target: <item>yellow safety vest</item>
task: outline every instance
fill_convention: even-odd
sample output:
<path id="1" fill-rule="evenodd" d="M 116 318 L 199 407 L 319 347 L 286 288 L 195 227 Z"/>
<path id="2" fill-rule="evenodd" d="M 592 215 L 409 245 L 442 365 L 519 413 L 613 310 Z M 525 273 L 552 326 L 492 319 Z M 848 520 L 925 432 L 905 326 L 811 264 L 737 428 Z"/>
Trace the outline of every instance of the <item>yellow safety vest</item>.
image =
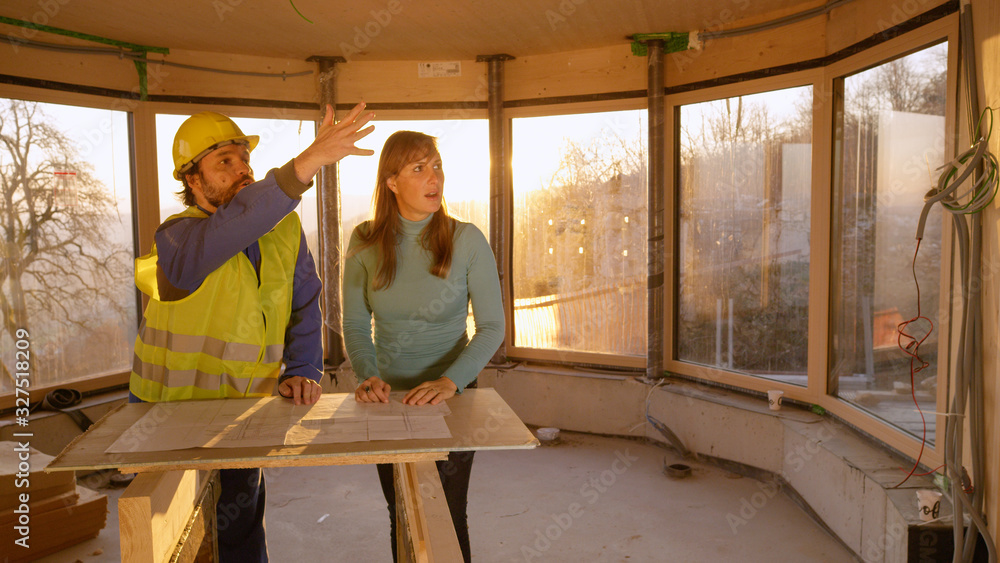
<path id="1" fill-rule="evenodd" d="M 281 370 L 285 332 L 290 318 L 293 280 L 300 243 L 301 223 L 295 212 L 288 215 L 271 231 L 258 240 L 261 256 L 259 284 L 255 267 L 242 251 L 206 277 L 197 290 L 177 301 L 161 301 L 157 280 L 157 256 L 155 243 L 150 253 L 136 260 L 135 280 L 138 288 L 150 298 L 136 339 L 134 360 L 129 388 L 140 400 L 152 402 L 239 397 L 272 396 Z M 170 218 L 187 217 L 207 218 L 206 214 L 195 206 Z"/>

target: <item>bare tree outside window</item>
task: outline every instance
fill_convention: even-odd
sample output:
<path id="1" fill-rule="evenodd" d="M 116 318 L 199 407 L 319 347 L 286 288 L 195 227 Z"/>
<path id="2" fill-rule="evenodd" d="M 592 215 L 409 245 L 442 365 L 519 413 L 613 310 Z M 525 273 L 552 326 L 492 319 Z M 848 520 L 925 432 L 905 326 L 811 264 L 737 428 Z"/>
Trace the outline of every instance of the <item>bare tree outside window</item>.
<path id="1" fill-rule="evenodd" d="M 4 237 L 0 275 L 0 310 L 3 316 L 0 338 L 3 361 L 0 395 L 13 391 L 13 337 L 20 328 L 30 333 L 31 387 L 61 383 L 87 376 L 129 369 L 136 322 L 134 287 L 132 281 L 132 228 L 127 204 L 122 211 L 112 194 L 95 175 L 95 167 L 104 164 L 92 162 L 68 132 L 72 125 L 48 117 L 43 104 L 3 98 L 0 102 L 0 224 Z M 93 143 L 82 143 L 92 154 L 95 148 Z M 89 138 L 106 137 L 92 133 Z M 81 112 L 99 112 L 80 108 Z"/>

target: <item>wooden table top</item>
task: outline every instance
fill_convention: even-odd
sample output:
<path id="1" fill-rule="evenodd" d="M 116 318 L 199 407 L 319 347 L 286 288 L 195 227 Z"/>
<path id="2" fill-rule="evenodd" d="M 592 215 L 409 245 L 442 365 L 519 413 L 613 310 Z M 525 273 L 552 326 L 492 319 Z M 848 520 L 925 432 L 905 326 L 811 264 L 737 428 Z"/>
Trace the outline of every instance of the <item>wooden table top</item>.
<path id="1" fill-rule="evenodd" d="M 72 442 L 47 466 L 45 471 L 118 469 L 125 473 L 195 469 L 222 469 L 248 467 L 315 466 L 406 462 L 445 459 L 449 451 L 512 449 L 530 449 L 540 444 L 494 389 L 469 389 L 447 401 L 451 414 L 444 417 L 453 437 L 444 439 L 387 440 L 293 446 L 230 448 L 196 448 L 168 451 L 118 453 L 105 453 L 106 449 L 155 405 L 150 403 L 123 404 L 110 412 Z M 262 399 L 227 399 L 252 404 Z"/>

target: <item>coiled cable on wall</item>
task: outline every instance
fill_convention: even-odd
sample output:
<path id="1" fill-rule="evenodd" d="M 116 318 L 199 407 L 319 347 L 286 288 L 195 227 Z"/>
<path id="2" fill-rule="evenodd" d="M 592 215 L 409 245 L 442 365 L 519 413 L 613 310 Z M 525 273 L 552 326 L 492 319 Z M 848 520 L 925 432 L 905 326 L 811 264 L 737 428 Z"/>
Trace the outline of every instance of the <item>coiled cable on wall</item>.
<path id="1" fill-rule="evenodd" d="M 961 49 L 965 72 L 967 101 L 970 121 L 979 117 L 976 126 L 970 126 L 973 145 L 944 166 L 936 187 L 928 193 L 918 222 L 917 239 L 922 239 L 924 226 L 931 208 L 938 203 L 952 215 L 956 239 L 960 280 L 960 314 L 952 397 L 946 413 L 943 451 L 946 473 L 951 484 L 945 492 L 953 507 L 954 563 L 972 562 L 979 538 L 986 545 L 989 563 L 997 563 L 996 547 L 984 517 L 985 439 L 983 392 L 982 329 L 982 216 L 979 212 L 987 208 L 994 199 L 998 188 L 998 162 L 988 149 L 993 123 L 992 109 L 979 110 L 978 81 L 976 75 L 971 7 L 968 0 L 962 0 L 960 19 Z M 974 482 L 970 482 L 963 464 L 964 424 L 968 420 L 970 454 Z M 962 193 L 957 192 L 972 175 L 972 185 Z M 966 517 L 971 525 L 965 530 Z"/>
<path id="2" fill-rule="evenodd" d="M 987 208 L 994 199 L 998 189 L 998 161 L 987 149 L 992 130 L 992 110 L 986 107 L 980 119 L 990 115 L 990 127 L 985 135 L 979 135 L 974 145 L 944 166 L 937 187 L 929 193 L 918 222 L 917 239 L 922 240 L 924 224 L 931 208 L 938 203 L 953 216 L 960 276 L 960 311 L 954 379 L 954 391 L 945 421 L 944 455 L 946 471 L 951 483 L 951 490 L 946 493 L 954 508 L 955 563 L 972 561 L 977 539 L 981 534 L 987 547 L 991 563 L 996 563 L 995 546 L 983 517 L 984 488 L 965 485 L 963 462 L 964 419 L 969 421 L 971 457 L 974 478 L 980 482 L 985 476 L 984 443 L 983 371 L 981 358 L 976 357 L 981 349 L 982 327 L 981 293 L 982 281 L 982 219 L 979 212 Z M 956 197 L 957 190 L 973 173 L 979 171 L 970 188 Z M 966 514 L 977 533 L 963 529 Z"/>
<path id="3" fill-rule="evenodd" d="M 997 193 L 998 171 L 1000 167 L 996 158 L 988 149 L 993 123 L 992 109 L 987 107 L 980 116 L 974 136 L 978 137 L 973 145 L 950 162 L 938 168 L 943 171 L 939 177 L 937 187 L 928 192 L 918 223 L 916 240 L 921 240 L 928 215 L 934 204 L 939 202 L 948 211 L 954 214 L 972 214 L 983 210 L 992 202 Z M 959 187 L 977 170 L 983 171 L 975 178 L 971 187 L 961 194 L 955 195 Z M 983 120 L 986 116 L 990 118 L 986 135 L 979 135 Z"/>

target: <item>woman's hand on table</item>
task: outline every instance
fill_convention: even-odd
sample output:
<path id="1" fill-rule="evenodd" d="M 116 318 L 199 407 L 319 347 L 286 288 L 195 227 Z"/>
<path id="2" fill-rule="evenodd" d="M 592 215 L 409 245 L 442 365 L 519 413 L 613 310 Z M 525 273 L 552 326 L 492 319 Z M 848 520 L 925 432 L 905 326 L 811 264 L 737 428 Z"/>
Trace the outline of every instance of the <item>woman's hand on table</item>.
<path id="1" fill-rule="evenodd" d="M 389 403 L 389 394 L 391 387 L 377 376 L 374 376 L 367 379 L 358 386 L 355 391 L 355 398 L 357 402 L 362 403 L 380 402 L 385 403 Z"/>
<path id="2" fill-rule="evenodd" d="M 422 405 L 427 404 L 436 405 L 454 396 L 458 389 L 456 384 L 446 376 L 435 380 L 422 383 L 409 391 L 402 400 L 403 404 L 418 405 Z"/>

